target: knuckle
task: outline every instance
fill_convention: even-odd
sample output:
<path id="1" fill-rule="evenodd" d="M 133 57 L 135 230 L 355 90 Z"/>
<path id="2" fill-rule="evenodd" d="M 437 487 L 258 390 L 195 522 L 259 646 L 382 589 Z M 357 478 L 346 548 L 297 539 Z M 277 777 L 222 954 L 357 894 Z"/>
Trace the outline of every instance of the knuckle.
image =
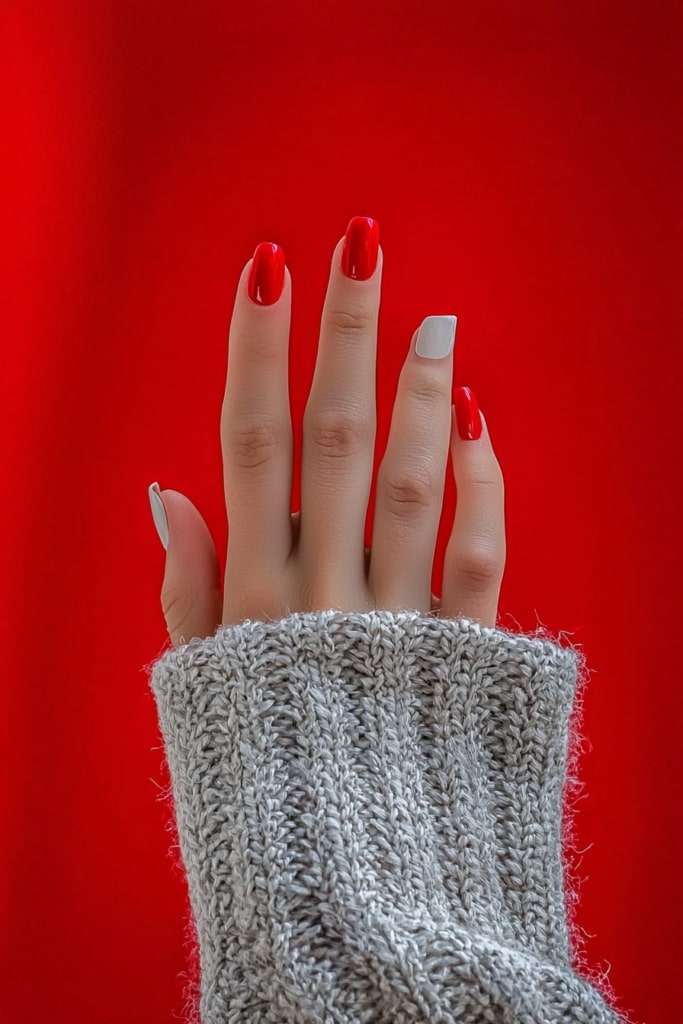
<path id="1" fill-rule="evenodd" d="M 334 333 L 343 337 L 352 339 L 364 336 L 372 330 L 372 323 L 370 314 L 362 309 L 347 308 L 343 309 L 335 309 L 330 312 L 330 323 Z"/>
<path id="2" fill-rule="evenodd" d="M 483 467 L 472 467 L 469 473 L 466 474 L 466 486 L 479 489 L 484 493 L 488 492 L 492 498 L 504 492 L 504 480 L 501 467 L 497 464 Z"/>
<path id="3" fill-rule="evenodd" d="M 467 585 L 473 589 L 480 590 L 499 583 L 503 575 L 505 558 L 491 548 L 471 549 L 458 555 L 455 560 L 456 569 L 459 575 L 466 580 Z"/>
<path id="4" fill-rule="evenodd" d="M 271 461 L 278 450 L 281 440 L 281 434 L 279 426 L 273 421 L 262 416 L 242 420 L 232 426 L 229 430 L 231 455 L 236 466 L 241 469 L 255 469 Z"/>
<path id="5" fill-rule="evenodd" d="M 426 376 L 421 374 L 414 374 L 408 385 L 408 390 L 409 396 L 418 402 L 431 406 L 437 403 L 441 403 L 448 395 L 448 389 L 441 384 L 430 375 Z"/>
<path id="6" fill-rule="evenodd" d="M 367 419 L 347 411 L 333 410 L 323 413 L 319 413 L 309 418 L 305 428 L 314 444 L 324 456 L 334 458 L 347 457 L 356 453 L 371 443 L 371 428 Z"/>
<path id="7" fill-rule="evenodd" d="M 400 519 L 417 515 L 432 507 L 438 501 L 440 491 L 434 471 L 427 463 L 404 470 L 387 478 L 383 487 L 386 506 L 390 514 Z"/>

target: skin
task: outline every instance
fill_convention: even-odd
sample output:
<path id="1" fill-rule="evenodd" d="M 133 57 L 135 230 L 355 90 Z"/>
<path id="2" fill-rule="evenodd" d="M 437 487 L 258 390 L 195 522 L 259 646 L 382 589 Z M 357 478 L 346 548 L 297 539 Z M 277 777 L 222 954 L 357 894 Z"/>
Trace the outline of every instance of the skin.
<path id="1" fill-rule="evenodd" d="M 246 292 L 251 258 L 240 275 L 229 333 L 229 362 L 220 422 L 228 543 L 224 580 L 211 533 L 195 505 L 178 490 L 161 490 L 170 528 L 161 598 L 162 610 L 173 646 L 212 635 L 219 626 L 251 619 L 275 619 L 297 611 L 415 610 L 450 618 L 465 616 L 494 627 L 506 556 L 503 477 L 483 414 L 480 439 L 461 440 L 451 413 L 453 354 L 439 361 L 422 358 L 410 350 L 401 371 L 387 446 L 379 471 L 371 548 L 364 547 L 364 529 L 372 477 L 376 423 L 375 377 L 383 253 L 380 245 L 375 274 L 365 281 L 349 280 L 340 269 L 344 237 L 335 246 L 322 316 L 317 362 L 303 423 L 301 511 L 291 515 L 293 448 L 287 379 L 292 285 L 287 267 L 281 299 L 269 307 L 253 303 Z M 457 489 L 456 513 L 445 555 L 441 601 L 431 591 L 431 576 L 450 453 Z"/>

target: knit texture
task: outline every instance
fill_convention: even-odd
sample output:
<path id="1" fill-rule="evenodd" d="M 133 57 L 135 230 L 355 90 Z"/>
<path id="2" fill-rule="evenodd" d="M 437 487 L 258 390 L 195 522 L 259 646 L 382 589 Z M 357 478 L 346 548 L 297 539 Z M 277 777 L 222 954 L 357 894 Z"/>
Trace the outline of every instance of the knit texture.
<path id="1" fill-rule="evenodd" d="M 203 1024 L 404 1024 L 408 1022 L 532 1024 L 613 1024 L 621 1019 L 602 993 L 573 967 L 562 859 L 562 800 L 567 771 L 568 733 L 581 655 L 550 640 L 483 626 L 472 618 L 444 619 L 411 611 L 348 613 L 330 610 L 218 627 L 214 635 L 168 651 L 152 665 L 151 678 L 170 776 L 179 843 L 198 943 L 201 977 L 198 1011 Z"/>

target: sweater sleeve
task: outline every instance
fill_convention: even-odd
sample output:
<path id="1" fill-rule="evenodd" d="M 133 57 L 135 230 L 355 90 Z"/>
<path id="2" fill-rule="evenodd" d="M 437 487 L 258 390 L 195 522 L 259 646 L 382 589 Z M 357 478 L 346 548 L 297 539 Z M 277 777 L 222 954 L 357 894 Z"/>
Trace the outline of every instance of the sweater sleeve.
<path id="1" fill-rule="evenodd" d="M 563 870 L 562 817 L 570 722 L 581 655 L 550 640 L 483 626 L 469 618 L 443 619 L 410 611 L 349 613 L 330 610 L 218 627 L 214 635 L 168 651 L 152 665 L 151 679 L 169 772 L 180 849 L 196 931 L 201 978 L 198 1007 L 202 1024 L 452 1024 L 614 1024 L 621 1019 L 607 998 L 573 967 Z"/>

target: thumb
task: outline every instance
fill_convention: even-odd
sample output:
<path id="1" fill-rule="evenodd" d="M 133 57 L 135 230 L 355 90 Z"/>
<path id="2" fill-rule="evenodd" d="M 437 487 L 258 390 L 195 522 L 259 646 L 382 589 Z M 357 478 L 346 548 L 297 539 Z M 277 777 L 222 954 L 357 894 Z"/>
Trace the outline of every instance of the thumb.
<path id="1" fill-rule="evenodd" d="M 165 572 L 161 592 L 162 610 L 173 646 L 189 642 L 194 637 L 204 638 L 212 635 L 221 623 L 223 606 L 219 562 L 214 542 L 204 519 L 191 501 L 178 491 L 168 489 L 160 491 L 158 482 L 153 482 L 148 489 L 153 519 L 162 544 L 166 550 Z"/>

